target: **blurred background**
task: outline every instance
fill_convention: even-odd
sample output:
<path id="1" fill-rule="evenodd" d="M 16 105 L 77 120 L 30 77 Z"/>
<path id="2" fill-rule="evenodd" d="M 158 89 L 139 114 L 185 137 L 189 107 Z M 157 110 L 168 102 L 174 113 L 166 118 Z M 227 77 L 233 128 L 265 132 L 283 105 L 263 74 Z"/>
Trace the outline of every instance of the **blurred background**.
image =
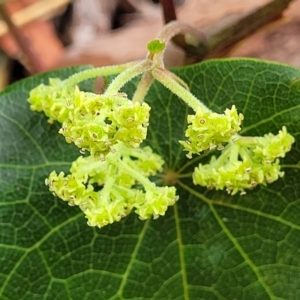
<path id="1" fill-rule="evenodd" d="M 202 52 L 198 55 L 188 54 L 179 47 L 175 45 L 169 48 L 166 55 L 166 63 L 169 67 L 182 65 L 216 57 L 250 57 L 271 60 L 300 67 L 300 54 L 298 50 L 298 45 L 300 38 L 300 0 L 253 0 L 249 1 L 231 0 L 169 0 L 163 1 L 153 0 L 29 0 L 9 0 L 0 2 L 0 90 L 12 83 L 33 74 L 55 69 L 74 65 L 89 64 L 96 66 L 101 66 L 122 63 L 143 58 L 146 54 L 146 43 L 155 37 L 166 21 L 163 16 L 169 13 L 162 5 L 171 2 L 176 12 L 177 20 L 191 25 L 203 34 L 204 40 L 197 51 Z"/>

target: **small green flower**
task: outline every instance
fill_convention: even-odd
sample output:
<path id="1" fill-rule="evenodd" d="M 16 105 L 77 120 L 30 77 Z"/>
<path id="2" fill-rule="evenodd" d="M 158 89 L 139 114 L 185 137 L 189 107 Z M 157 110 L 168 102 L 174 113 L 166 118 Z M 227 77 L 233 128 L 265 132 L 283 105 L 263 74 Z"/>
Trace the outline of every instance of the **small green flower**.
<path id="1" fill-rule="evenodd" d="M 230 109 L 226 109 L 222 115 L 208 111 L 204 111 L 199 108 L 195 115 L 189 115 L 187 120 L 189 125 L 186 131 L 185 135 L 189 139 L 186 141 L 180 141 L 186 151 L 188 151 L 188 157 L 191 157 L 192 154 L 198 154 L 205 150 L 210 150 L 223 147 L 222 144 L 231 140 L 233 136 L 235 136 L 240 129 L 240 124 L 243 119 L 242 115 L 237 113 L 235 106 Z"/>
<path id="2" fill-rule="evenodd" d="M 147 127 L 148 125 L 150 108 L 145 102 L 141 103 L 128 101 L 121 106 L 117 106 L 112 112 L 112 116 L 111 117 L 120 127 L 131 128 L 137 127 L 141 125 Z"/>
<path id="3" fill-rule="evenodd" d="M 263 137 L 261 137 L 257 138 L 257 144 L 255 148 L 253 149 L 254 155 L 254 157 L 263 157 L 267 161 L 272 161 L 278 157 L 285 157 L 286 152 L 290 151 L 291 150 L 291 146 L 292 144 L 295 140 L 291 135 L 287 133 L 287 131 L 286 127 L 283 127 L 275 137 L 272 133 L 267 134 Z"/>
<path id="4" fill-rule="evenodd" d="M 84 208 L 81 204 L 81 208 L 84 212 L 88 220 L 87 223 L 88 225 L 93 227 L 96 226 L 100 228 L 106 225 L 116 222 L 120 221 L 123 217 L 127 216 L 130 211 L 128 211 L 126 202 L 116 199 L 108 203 L 102 203 L 102 205 L 96 205 L 95 202 L 101 203 L 101 198 L 96 201 L 94 199 L 90 200 L 91 204 L 88 208 Z M 101 194 L 97 196 L 101 197 Z"/>
<path id="5" fill-rule="evenodd" d="M 50 118 L 49 119 L 50 124 L 54 121 L 62 122 L 66 120 L 70 111 L 74 108 L 74 94 L 76 91 L 74 87 L 63 88 L 59 88 L 59 84 L 61 83 L 61 79 L 53 78 L 49 80 L 49 85 L 41 84 L 30 91 L 30 94 L 28 100 L 31 104 L 30 108 L 34 111 L 44 111 L 45 115 Z"/>
<path id="6" fill-rule="evenodd" d="M 160 216 L 164 216 L 168 206 L 173 206 L 178 199 L 178 197 L 176 194 L 176 189 L 174 186 L 170 187 L 164 186 L 166 187 L 156 187 L 153 183 L 153 188 L 146 190 L 145 196 L 142 202 L 135 206 L 137 207 L 136 212 L 139 216 L 141 220 L 149 219 L 152 215 L 155 220 Z"/>

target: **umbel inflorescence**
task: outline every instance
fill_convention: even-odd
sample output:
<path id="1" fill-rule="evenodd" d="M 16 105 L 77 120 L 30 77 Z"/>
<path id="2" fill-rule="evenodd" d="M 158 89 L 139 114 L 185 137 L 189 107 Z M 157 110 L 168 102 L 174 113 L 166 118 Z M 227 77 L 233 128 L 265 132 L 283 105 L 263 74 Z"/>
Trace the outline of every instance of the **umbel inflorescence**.
<path id="1" fill-rule="evenodd" d="M 142 143 L 147 137 L 151 108 L 144 100 L 153 81 L 157 80 L 175 94 L 195 111 L 187 117 L 186 141 L 179 141 L 189 158 L 210 150 L 219 149 L 219 156 L 213 156 L 208 164 L 201 164 L 195 168 L 192 178 L 194 184 L 205 186 L 210 189 L 225 189 L 229 194 L 244 193 L 260 184 L 264 185 L 273 182 L 284 175 L 280 168 L 279 159 L 289 151 L 294 140 L 285 127 L 276 135 L 269 133 L 262 137 L 246 137 L 238 135 L 244 116 L 238 113 L 234 105 L 220 114 L 213 112 L 189 91 L 185 83 L 169 71 L 164 68 L 163 57 L 165 46 L 172 36 L 178 32 L 170 30 L 174 24 L 169 24 L 163 29 L 158 38 L 148 44 L 148 54 L 145 60 L 123 65 L 91 69 L 73 75 L 66 80 L 50 79 L 49 85 L 41 84 L 30 92 L 29 100 L 32 110 L 44 112 L 51 122 L 56 121 L 62 123 L 59 133 L 63 135 L 67 143 L 74 143 L 80 150 L 81 156 L 71 164 L 70 174 L 52 172 L 46 180 L 49 190 L 71 206 L 78 205 L 88 220 L 88 225 L 101 227 L 120 220 L 134 210 L 142 220 L 163 216 L 169 206 L 173 205 L 178 199 L 175 186 L 158 186 L 150 179 L 163 169 L 164 160 L 149 147 L 143 147 Z M 85 79 L 118 74 L 102 95 L 80 91 L 77 84 Z M 143 74 L 132 99 L 120 91 L 124 84 L 140 74 Z"/>

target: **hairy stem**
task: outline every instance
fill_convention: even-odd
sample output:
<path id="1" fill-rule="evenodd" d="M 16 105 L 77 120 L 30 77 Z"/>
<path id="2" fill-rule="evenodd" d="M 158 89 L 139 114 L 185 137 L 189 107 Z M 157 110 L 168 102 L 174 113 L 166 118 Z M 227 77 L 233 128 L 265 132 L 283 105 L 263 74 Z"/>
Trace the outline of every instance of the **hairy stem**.
<path id="1" fill-rule="evenodd" d="M 150 70 L 152 67 L 152 62 L 148 60 L 145 60 L 140 63 L 136 63 L 131 67 L 126 69 L 113 80 L 108 87 L 105 92 L 104 95 L 113 95 L 118 94 L 120 89 L 129 81 L 135 77 Z"/>
<path id="2" fill-rule="evenodd" d="M 62 83 L 64 87 L 69 86 L 73 86 L 85 80 L 94 78 L 102 76 L 106 76 L 118 74 L 122 72 L 139 62 L 132 62 L 128 63 L 119 65 L 109 66 L 94 68 L 82 71 L 71 76 L 65 80 Z"/>
<path id="3" fill-rule="evenodd" d="M 153 77 L 161 83 L 173 93 L 179 97 L 181 99 L 196 112 L 197 112 L 198 108 L 204 111 L 210 111 L 207 107 L 198 100 L 190 91 L 186 89 L 175 80 L 169 74 L 163 70 L 159 69 L 154 69 L 152 72 Z"/>
<path id="4" fill-rule="evenodd" d="M 137 102 L 142 103 L 151 86 L 153 82 L 153 77 L 150 72 L 145 72 L 147 73 L 144 73 L 141 80 L 138 85 L 134 94 L 132 100 L 133 103 Z"/>
<path id="5" fill-rule="evenodd" d="M 186 52 L 194 55 L 197 54 L 193 49 L 197 49 L 198 45 L 202 44 L 207 40 L 204 34 L 193 27 L 187 24 L 182 23 L 177 21 L 172 21 L 165 25 L 156 38 L 163 40 L 167 44 L 170 40 L 174 38 L 177 45 L 183 48 Z M 159 55 L 163 56 L 165 49 Z"/>

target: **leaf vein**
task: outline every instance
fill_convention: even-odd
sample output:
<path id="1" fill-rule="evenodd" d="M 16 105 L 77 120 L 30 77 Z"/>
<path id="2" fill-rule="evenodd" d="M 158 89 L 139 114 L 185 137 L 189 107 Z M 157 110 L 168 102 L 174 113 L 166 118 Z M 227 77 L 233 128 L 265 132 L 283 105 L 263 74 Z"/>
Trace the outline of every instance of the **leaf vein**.
<path id="1" fill-rule="evenodd" d="M 184 299 L 188 300 L 189 299 L 188 288 L 187 278 L 185 261 L 183 247 L 183 243 L 182 239 L 181 232 L 179 217 L 177 205 L 176 204 L 172 207 L 174 207 L 174 215 L 176 227 L 177 236 L 178 244 L 179 255 L 181 267 L 182 281 L 183 283 Z"/>
<path id="2" fill-rule="evenodd" d="M 12 123 L 16 126 L 17 126 L 19 130 L 23 132 L 26 137 L 30 140 L 40 154 L 43 159 L 45 163 L 49 163 L 48 159 L 47 159 L 45 154 L 43 150 L 37 142 L 30 133 L 26 130 L 24 128 L 20 123 L 13 119 L 8 117 L 2 113 L 0 111 L 0 116 L 1 116 L 8 121 Z"/>

